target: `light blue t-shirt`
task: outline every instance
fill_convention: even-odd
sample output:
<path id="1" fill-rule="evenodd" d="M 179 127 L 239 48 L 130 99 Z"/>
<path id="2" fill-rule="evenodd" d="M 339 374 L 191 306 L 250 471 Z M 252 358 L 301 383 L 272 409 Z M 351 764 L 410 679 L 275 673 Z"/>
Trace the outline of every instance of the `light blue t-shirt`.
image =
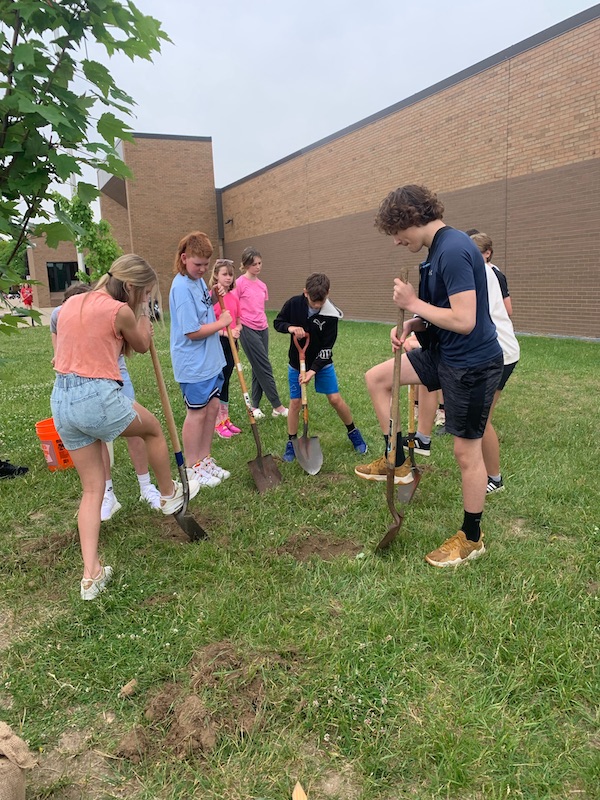
<path id="1" fill-rule="evenodd" d="M 226 363 L 218 332 L 203 339 L 191 340 L 186 334 L 196 332 L 202 325 L 216 321 L 210 295 L 203 279 L 194 280 L 181 274 L 177 274 L 172 283 L 169 296 L 169 303 L 171 320 L 170 337 L 171 360 L 175 379 L 178 383 L 193 383 L 205 381 L 218 375 Z"/>

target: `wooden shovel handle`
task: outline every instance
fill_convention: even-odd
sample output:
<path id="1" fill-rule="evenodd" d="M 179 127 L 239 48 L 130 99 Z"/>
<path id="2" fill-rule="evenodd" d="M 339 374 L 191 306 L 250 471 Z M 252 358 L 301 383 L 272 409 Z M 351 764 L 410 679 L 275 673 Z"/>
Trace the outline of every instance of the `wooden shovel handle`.
<path id="1" fill-rule="evenodd" d="M 242 368 L 235 340 L 229 325 L 226 329 L 229 340 L 233 358 L 241 388 L 248 415 L 251 425 L 256 426 L 256 420 L 252 412 L 251 402 L 249 396 L 246 383 L 242 372 Z M 216 292 L 221 310 L 225 311 L 226 309 L 223 296 Z"/>
<path id="2" fill-rule="evenodd" d="M 181 449 L 176 426 L 164 379 L 157 352 L 152 338 L 150 341 L 150 352 L 157 382 L 162 408 L 164 413 L 171 442 L 176 455 L 181 453 Z"/>

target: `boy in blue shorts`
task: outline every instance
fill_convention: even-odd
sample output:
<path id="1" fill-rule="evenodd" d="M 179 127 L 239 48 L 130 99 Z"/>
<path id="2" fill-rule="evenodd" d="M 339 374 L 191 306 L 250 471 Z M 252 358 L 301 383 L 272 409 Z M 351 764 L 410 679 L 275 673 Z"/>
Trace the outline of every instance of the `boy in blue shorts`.
<path id="1" fill-rule="evenodd" d="M 175 276 L 170 289 L 169 302 L 171 319 L 170 340 L 171 359 L 175 379 L 180 385 L 187 411 L 182 431 L 182 438 L 187 467 L 193 471 L 195 479 L 201 486 L 213 487 L 230 477 L 230 472 L 218 466 L 210 454 L 217 414 L 219 410 L 225 360 L 219 338 L 219 331 L 232 323 L 232 317 L 226 309 L 216 321 L 211 297 L 203 277 L 208 268 L 213 251 L 212 245 L 206 234 L 197 231 L 189 234 L 180 241 L 175 258 L 174 269 Z"/>
<path id="2" fill-rule="evenodd" d="M 308 384 L 314 378 L 316 392 L 327 396 L 329 402 L 347 428 L 347 435 L 356 452 L 363 454 L 367 452 L 367 446 L 359 430 L 355 425 L 350 408 L 340 395 L 332 355 L 332 350 L 337 337 L 338 321 L 344 314 L 328 299 L 330 284 L 328 277 L 321 273 L 313 273 L 307 277 L 303 293 L 288 299 L 274 321 L 275 331 L 291 334 L 289 353 L 288 379 L 290 390 L 290 402 L 288 414 L 288 440 L 283 458 L 287 463 L 295 460 L 293 441 L 297 436 L 301 406 L 301 382 L 299 354 L 294 341 L 294 335 L 301 343 L 308 333 L 310 339 L 306 354 L 306 370 L 303 383 Z"/>
<path id="3" fill-rule="evenodd" d="M 461 529 L 424 558 L 429 564 L 439 567 L 454 566 L 479 556 L 485 552 L 480 524 L 486 495 L 487 474 L 482 451 L 482 439 L 496 390 L 503 372 L 503 357 L 495 326 L 490 317 L 485 266 L 481 253 L 469 236 L 443 223 L 444 207 L 436 195 L 424 186 L 408 185 L 391 192 L 382 202 L 375 220 L 375 226 L 413 254 L 428 247 L 428 257 L 420 266 L 419 296 L 410 284 L 396 278 L 394 282 L 394 303 L 412 315 L 401 330 L 391 329 L 392 350 L 397 350 L 411 333 L 415 332 L 424 347 L 402 354 L 401 383 L 423 385 L 430 391 L 443 389 L 446 417 L 446 431 L 454 436 L 454 454 L 461 472 L 464 515 Z M 382 433 L 388 429 L 394 358 L 370 369 L 365 377 Z M 385 480 L 386 470 L 384 456 L 373 463 L 357 467 L 356 474 L 370 480 Z M 411 483 L 410 465 L 398 467 L 400 482 Z M 402 452 L 402 433 L 398 432 L 397 451 Z"/>

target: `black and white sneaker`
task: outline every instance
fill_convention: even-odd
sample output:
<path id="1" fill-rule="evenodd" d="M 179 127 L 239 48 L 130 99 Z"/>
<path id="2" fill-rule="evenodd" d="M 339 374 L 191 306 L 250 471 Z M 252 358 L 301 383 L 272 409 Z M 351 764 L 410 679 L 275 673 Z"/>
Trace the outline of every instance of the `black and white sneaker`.
<path id="1" fill-rule="evenodd" d="M 488 476 L 488 481 L 486 490 L 486 494 L 489 494 L 495 492 L 501 491 L 505 489 L 502 478 L 501 476 L 498 482 L 492 478 Z"/>
<path id="2" fill-rule="evenodd" d="M 426 443 L 421 440 L 418 436 L 415 436 L 414 441 L 415 445 L 414 452 L 419 455 L 429 457 L 431 450 L 431 443 Z M 403 437 L 403 446 L 404 450 L 408 451 L 409 449 L 408 440 L 409 442 L 409 437 Z"/>
<path id="3" fill-rule="evenodd" d="M 0 479 L 9 479 L 24 475 L 28 472 L 28 467 L 22 466 L 16 466 L 12 464 L 8 461 L 0 461 Z"/>

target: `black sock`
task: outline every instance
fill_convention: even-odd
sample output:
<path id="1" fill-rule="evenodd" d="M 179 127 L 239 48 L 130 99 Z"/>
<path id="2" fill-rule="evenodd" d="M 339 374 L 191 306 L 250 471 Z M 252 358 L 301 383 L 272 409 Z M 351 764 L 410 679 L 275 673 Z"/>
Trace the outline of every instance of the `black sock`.
<path id="1" fill-rule="evenodd" d="M 403 464 L 405 459 L 404 454 L 402 443 L 402 432 L 398 430 L 396 437 L 396 448 L 395 467 L 399 467 Z M 387 457 L 387 452 L 389 437 L 390 436 L 384 433 L 385 446 L 384 457 Z"/>
<path id="2" fill-rule="evenodd" d="M 295 434 L 288 434 L 288 440 L 291 441 L 295 439 L 297 439 L 297 433 Z"/>
<path id="3" fill-rule="evenodd" d="M 356 427 L 353 421 L 351 423 L 346 425 L 347 431 L 349 433 L 350 433 L 356 429 Z"/>
<path id="4" fill-rule="evenodd" d="M 463 522 L 462 529 L 467 539 L 474 542 L 480 541 L 481 533 L 480 524 L 483 511 L 478 513 L 465 512 Z"/>
<path id="5" fill-rule="evenodd" d="M 439 410 L 441 411 L 445 411 L 445 408 L 444 403 L 440 403 L 438 407 Z"/>

